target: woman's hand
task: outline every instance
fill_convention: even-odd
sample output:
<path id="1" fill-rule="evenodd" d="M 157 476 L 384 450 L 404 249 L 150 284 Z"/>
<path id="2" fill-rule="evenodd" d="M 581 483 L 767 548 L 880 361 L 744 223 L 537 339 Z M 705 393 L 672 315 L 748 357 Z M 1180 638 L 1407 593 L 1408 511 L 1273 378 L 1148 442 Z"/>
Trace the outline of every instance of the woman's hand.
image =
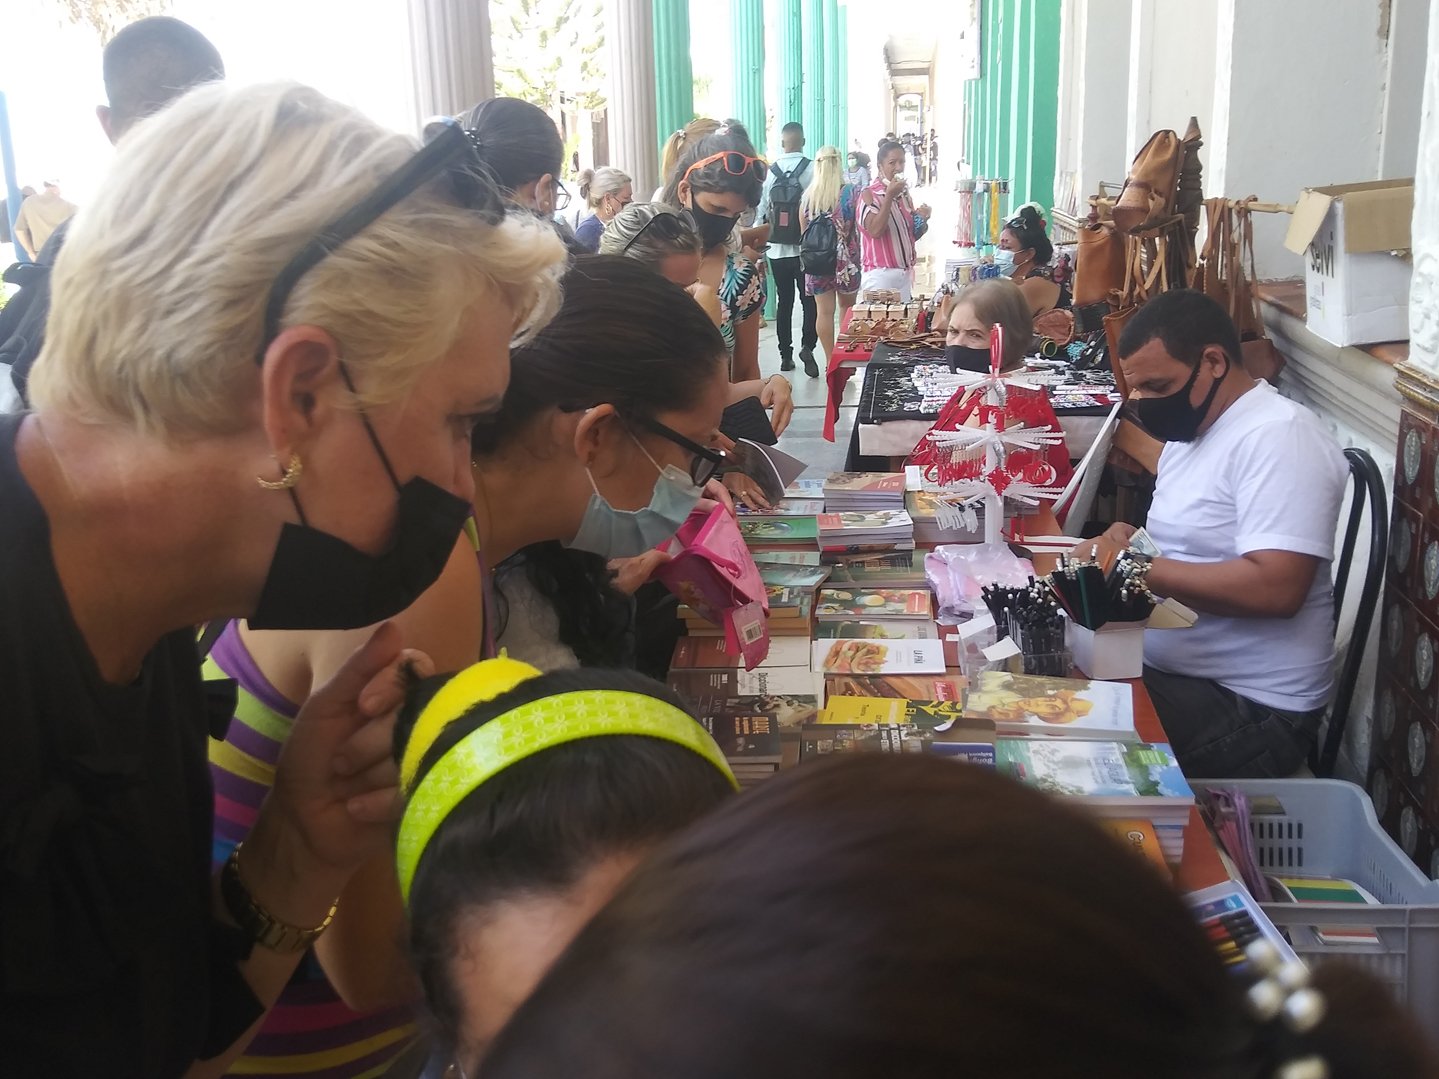
<path id="1" fill-rule="evenodd" d="M 611 583 L 615 589 L 629 596 L 633 596 L 640 588 L 651 580 L 655 572 L 662 566 L 672 560 L 672 555 L 662 550 L 654 549 L 632 558 L 611 560 L 607 566 L 615 576 Z"/>
<path id="2" fill-rule="evenodd" d="M 759 396 L 760 403 L 771 412 L 771 426 L 776 436 L 781 435 L 790 424 L 794 411 L 791 383 L 781 375 L 774 375 L 767 379 Z"/>
<path id="3" fill-rule="evenodd" d="M 731 517 L 737 521 L 738 515 L 734 500 L 722 481 L 718 478 L 711 478 L 703 488 L 703 492 L 706 499 L 723 506 Z"/>
<path id="4" fill-rule="evenodd" d="M 771 506 L 764 496 L 763 491 L 759 483 L 743 473 L 731 472 L 724 475 L 724 484 L 731 494 L 751 510 L 762 512 L 770 510 Z"/>

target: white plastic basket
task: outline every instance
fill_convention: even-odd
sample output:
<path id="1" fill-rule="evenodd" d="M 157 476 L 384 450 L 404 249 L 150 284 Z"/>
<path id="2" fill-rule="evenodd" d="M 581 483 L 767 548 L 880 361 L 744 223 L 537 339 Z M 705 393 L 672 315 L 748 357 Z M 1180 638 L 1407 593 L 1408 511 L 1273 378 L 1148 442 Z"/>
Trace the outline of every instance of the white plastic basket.
<path id="1" fill-rule="evenodd" d="M 1249 798 L 1254 847 L 1262 869 L 1271 875 L 1344 877 L 1355 882 L 1377 897 L 1383 905 L 1264 903 L 1263 908 L 1275 925 L 1289 937 L 1296 953 L 1312 964 L 1338 961 L 1360 966 L 1385 981 L 1431 1035 L 1439 1040 L 1439 882 L 1427 878 L 1381 828 L 1371 802 L 1361 788 L 1345 781 L 1323 779 L 1193 780 L 1193 788 L 1232 788 Z M 1380 944 L 1325 944 L 1314 932 L 1315 925 L 1346 925 L 1372 927 L 1380 938 Z"/>

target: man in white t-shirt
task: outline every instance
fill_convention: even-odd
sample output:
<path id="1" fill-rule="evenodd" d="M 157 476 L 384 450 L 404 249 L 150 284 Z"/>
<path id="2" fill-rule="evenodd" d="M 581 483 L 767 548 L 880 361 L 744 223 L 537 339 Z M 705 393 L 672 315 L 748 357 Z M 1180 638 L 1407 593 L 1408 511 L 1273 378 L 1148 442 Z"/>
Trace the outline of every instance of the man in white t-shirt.
<path id="1" fill-rule="evenodd" d="M 1335 532 L 1348 473 L 1346 459 L 1314 414 L 1244 372 L 1236 327 L 1217 302 L 1193 290 L 1168 292 L 1143 306 L 1130 320 L 1119 341 L 1120 362 L 1132 393 L 1131 410 L 1149 432 L 1164 442 L 1147 529 L 1162 554 L 1153 560 L 1148 582 L 1156 595 L 1173 597 L 1201 613 L 1197 626 L 1187 630 L 1149 630 L 1145 640 L 1145 683 L 1185 773 L 1203 778 L 1292 775 L 1312 749 L 1332 685 L 1334 618 L 1331 569 Z M 1118 523 L 1097 544 L 1101 556 L 1128 543 L 1135 527 Z"/>

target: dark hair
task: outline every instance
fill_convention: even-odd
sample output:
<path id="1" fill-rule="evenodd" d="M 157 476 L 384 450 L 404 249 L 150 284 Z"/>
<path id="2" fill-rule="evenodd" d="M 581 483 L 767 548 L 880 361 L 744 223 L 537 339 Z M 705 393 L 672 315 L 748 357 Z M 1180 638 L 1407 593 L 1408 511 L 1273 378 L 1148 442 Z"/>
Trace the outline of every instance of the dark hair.
<path id="1" fill-rule="evenodd" d="M 905 148 L 900 142 L 896 141 L 891 137 L 881 141 L 878 147 L 876 156 L 878 161 L 882 163 L 885 157 L 890 153 L 897 150 L 903 153 L 906 152 Z"/>
<path id="2" fill-rule="evenodd" d="M 1142 305 L 1125 325 L 1118 342 L 1119 359 L 1126 359 L 1157 337 L 1171 357 L 1189 367 L 1197 367 L 1206 347 L 1217 345 L 1223 349 L 1231 364 L 1239 364 L 1241 355 L 1239 334 L 1228 314 L 1215 300 L 1191 288 L 1165 292 Z"/>
<path id="3" fill-rule="evenodd" d="M 726 152 L 736 152 L 750 158 L 758 156 L 745 127 L 738 120 L 727 120 L 715 132 L 688 144 L 667 180 L 661 200 L 675 208 L 682 208 L 678 192 L 680 181 L 687 179 L 693 192 L 739 193 L 751 208 L 758 206 L 763 188 L 763 171 L 753 168 L 746 169 L 742 175 L 736 176 L 726 170 L 724 161 L 716 161 L 685 176 L 693 164 L 715 154 Z"/>
<path id="4" fill-rule="evenodd" d="M 529 102 L 519 99 L 502 97 L 481 102 L 470 111 L 464 124 L 479 137 L 483 159 L 502 188 L 509 194 L 547 174 L 559 176 L 563 158 L 563 143 L 554 122 L 545 112 Z"/>
<path id="5" fill-rule="evenodd" d="M 197 84 L 224 78 L 224 65 L 218 50 L 203 34 L 185 22 L 169 16 L 153 16 L 138 20 L 122 28 L 104 48 L 102 60 L 103 79 L 111 114 L 111 132 L 118 135 L 136 121 L 158 110 Z"/>
<path id="6" fill-rule="evenodd" d="M 1046 232 L 1046 223 L 1038 210 L 1033 205 L 1025 205 L 1020 207 L 1015 216 L 1005 222 L 1003 228 L 1013 234 L 1020 246 L 1020 250 L 1034 250 L 1036 265 L 1043 266 L 1048 264 L 1053 256 L 1053 246 Z"/>
<path id="7" fill-rule="evenodd" d="M 860 167 L 868 167 L 871 160 L 868 154 L 858 150 L 848 151 L 848 156 L 854 158 Z"/>
<path id="8" fill-rule="evenodd" d="M 803 125 L 798 122 L 792 121 L 783 125 L 781 129 L 781 134 L 784 135 L 796 133 L 803 134 L 804 132 Z"/>
<path id="9" fill-rule="evenodd" d="M 562 892 L 575 884 L 584 872 L 607 856 L 641 850 L 683 828 L 721 803 L 734 788 L 714 765 L 686 747 L 648 736 L 611 735 L 581 739 L 546 749 L 510 765 L 465 797 L 437 828 L 417 866 L 409 897 L 409 946 L 442 1042 L 450 1049 L 463 1012 L 462 999 L 451 979 L 456 925 L 461 916 L 510 897 Z M 524 704 L 565 693 L 588 690 L 616 690 L 647 695 L 688 711 L 668 687 L 633 672 L 588 669 L 554 672 L 530 680 L 492 701 L 479 704 L 445 727 L 425 753 L 416 774 L 418 783 L 450 748 L 479 727 Z M 400 760 L 417 716 L 447 678 L 426 679 L 412 689 L 395 728 L 395 757 Z"/>
<path id="10" fill-rule="evenodd" d="M 577 411 L 608 402 L 627 418 L 652 418 L 660 412 L 691 408 L 725 361 L 727 351 L 716 327 L 688 293 L 640 261 L 619 256 L 589 255 L 577 258 L 564 278 L 561 307 L 553 320 L 511 356 L 511 379 L 500 411 L 474 429 L 471 448 L 477 460 L 488 457 L 516 441 L 545 410 Z M 497 568 L 497 598 L 504 600 L 503 577 L 521 567 L 535 591 L 554 607 L 559 618 L 560 640 L 586 665 L 627 665 L 633 661 L 632 601 L 613 589 L 605 558 L 550 542 L 528 546 Z M 510 612 L 506 603 L 498 613 L 501 632 Z"/>
<path id="11" fill-rule="evenodd" d="M 818 1075 L 833 1079 L 871 1077 L 1106 1075 L 1110 1079 L 1266 1079 L 1276 1069 L 1265 1033 L 1247 1015 L 1244 986 L 1231 976 L 1168 881 L 1080 812 L 983 769 L 936 758 L 861 754 L 794 769 L 732 803 L 658 850 L 580 934 L 485 1057 L 486 1079 L 583 1074 L 589 1079 Z M 1385 1076 L 1400 1079 L 1421 1073 L 1399 1069 Z M 1362 1068 L 1331 1079 L 1377 1074 Z"/>

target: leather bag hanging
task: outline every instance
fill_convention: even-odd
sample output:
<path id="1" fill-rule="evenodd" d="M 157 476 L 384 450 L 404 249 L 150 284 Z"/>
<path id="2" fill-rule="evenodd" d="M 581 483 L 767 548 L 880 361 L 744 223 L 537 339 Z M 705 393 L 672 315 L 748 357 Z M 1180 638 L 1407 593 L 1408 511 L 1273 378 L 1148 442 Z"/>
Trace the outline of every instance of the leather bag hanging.
<path id="1" fill-rule="evenodd" d="M 1154 133 L 1134 159 L 1128 177 L 1112 212 L 1113 221 L 1122 232 L 1132 232 L 1149 226 L 1173 213 L 1180 171 L 1184 154 L 1184 143 L 1173 130 L 1162 130 Z"/>
<path id="2" fill-rule="evenodd" d="M 1077 230 L 1077 246 L 1073 292 L 1073 304 L 1081 307 L 1104 302 L 1112 302 L 1124 283 L 1126 251 L 1124 239 L 1111 223 L 1102 222 L 1093 227 L 1082 227 Z"/>

